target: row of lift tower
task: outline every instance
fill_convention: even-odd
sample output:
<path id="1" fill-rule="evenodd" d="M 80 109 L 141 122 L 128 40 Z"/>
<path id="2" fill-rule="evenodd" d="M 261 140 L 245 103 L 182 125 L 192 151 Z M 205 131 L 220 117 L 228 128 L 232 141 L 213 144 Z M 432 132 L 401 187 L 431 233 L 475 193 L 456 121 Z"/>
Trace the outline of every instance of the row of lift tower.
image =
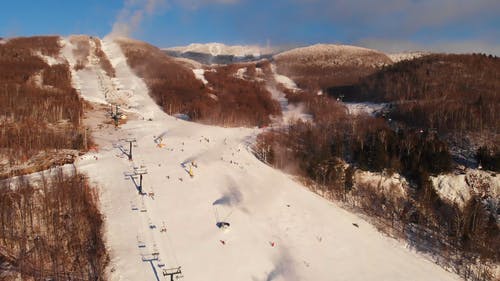
<path id="1" fill-rule="evenodd" d="M 140 167 L 134 167 L 133 173 L 127 173 L 126 176 L 128 176 L 135 181 L 135 180 L 139 179 L 138 185 L 136 182 L 136 186 L 140 195 L 142 196 L 146 193 L 143 193 L 143 178 L 147 173 L 147 168 L 142 166 Z M 111 119 L 114 121 L 115 128 L 118 128 L 120 120 L 126 119 L 126 116 L 123 114 L 118 105 L 111 105 L 110 112 Z M 182 273 L 181 266 L 177 267 L 163 269 L 162 273 L 164 277 L 168 278 L 172 281 L 175 279 L 179 279 L 183 277 Z M 129 162 L 133 160 L 133 147 L 136 147 L 137 139 L 135 138 L 125 138 L 119 140 L 129 144 L 129 148 L 128 152 L 125 152 L 128 157 Z M 153 261 L 159 261 L 159 253 L 156 249 L 151 255 L 142 257 L 142 261 L 151 263 L 154 270 Z"/>

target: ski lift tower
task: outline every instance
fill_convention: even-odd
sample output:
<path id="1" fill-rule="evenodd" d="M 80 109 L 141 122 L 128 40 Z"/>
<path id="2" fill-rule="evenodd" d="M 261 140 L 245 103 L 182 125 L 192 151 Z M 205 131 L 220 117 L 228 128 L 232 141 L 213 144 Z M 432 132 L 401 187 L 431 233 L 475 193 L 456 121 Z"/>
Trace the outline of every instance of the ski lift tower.
<path id="1" fill-rule="evenodd" d="M 113 111 L 113 105 L 111 105 L 110 112 L 111 117 L 114 121 L 115 128 L 117 128 L 119 123 L 119 120 L 122 119 L 123 115 L 123 114 L 120 110 L 118 105 L 116 104 L 115 103 L 115 108 Z"/>
<path id="2" fill-rule="evenodd" d="M 142 187 L 143 175 L 146 174 L 147 174 L 147 169 L 145 167 L 142 167 L 138 168 L 134 168 L 134 174 L 135 176 L 139 176 L 139 183 L 138 190 L 139 188 L 139 193 L 142 193 Z"/>
<path id="3" fill-rule="evenodd" d="M 122 141 L 130 143 L 129 144 L 129 148 L 128 159 L 131 161 L 133 157 L 132 154 L 132 143 L 137 143 L 137 142 L 136 138 L 127 138 L 123 139 L 119 139 Z"/>
<path id="4" fill-rule="evenodd" d="M 170 276 L 170 281 L 174 281 L 174 276 L 178 279 L 183 277 L 180 265 L 179 267 L 175 268 L 165 269 L 163 269 L 163 276 L 168 277 L 166 276 Z"/>

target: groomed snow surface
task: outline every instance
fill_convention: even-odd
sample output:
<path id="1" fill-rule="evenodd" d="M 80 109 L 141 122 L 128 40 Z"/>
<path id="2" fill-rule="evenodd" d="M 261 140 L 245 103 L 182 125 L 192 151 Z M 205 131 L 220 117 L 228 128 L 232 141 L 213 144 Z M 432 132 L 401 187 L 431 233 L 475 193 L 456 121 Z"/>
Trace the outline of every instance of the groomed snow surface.
<path id="1" fill-rule="evenodd" d="M 305 122 L 312 121 L 312 115 L 305 113 L 305 108 L 303 104 L 299 104 L 297 105 L 289 103 L 285 93 L 278 89 L 276 86 L 268 84 L 266 88 L 271 94 L 271 97 L 279 103 L 281 108 L 282 114 L 281 118 L 275 118 L 272 125 L 275 126 L 289 125 L 298 120 Z M 294 91 L 299 90 L 293 80 L 288 77 L 281 75 L 276 72 L 276 66 L 271 64 L 271 68 L 275 82 L 290 90 Z"/>
<path id="2" fill-rule="evenodd" d="M 100 145 L 100 151 L 92 157 L 82 157 L 77 163 L 78 168 L 89 175 L 90 179 L 100 186 L 102 208 L 105 218 L 105 238 L 111 257 L 109 268 L 110 280 L 169 280 L 162 276 L 162 269 L 182 266 L 183 280 L 288 280 L 460 280 L 457 276 L 446 271 L 399 242 L 386 237 L 365 221 L 313 193 L 286 175 L 258 161 L 249 150 L 249 143 L 258 131 L 253 129 L 212 127 L 183 121 L 166 115 L 152 101 L 143 82 L 130 71 L 118 46 L 109 40 L 104 40 L 103 48 L 117 72 L 117 83 L 130 92 L 130 116 L 137 116 L 117 130 L 111 128 L 95 129 L 95 139 Z M 134 168 L 147 169 L 143 184 L 144 195 L 139 195 L 136 186 L 128 175 Z M 133 161 L 129 161 L 123 151 L 128 151 L 128 145 L 118 139 L 136 137 L 137 147 L 133 147 Z M 216 223 L 224 221 L 231 225 L 225 229 L 217 228 Z M 152 260 L 154 252 L 159 253 L 159 260 Z M 82 84 L 91 83 L 82 75 Z M 81 95 L 87 95 L 86 88 L 82 86 Z M 190 169 L 194 176 L 189 176 Z"/>

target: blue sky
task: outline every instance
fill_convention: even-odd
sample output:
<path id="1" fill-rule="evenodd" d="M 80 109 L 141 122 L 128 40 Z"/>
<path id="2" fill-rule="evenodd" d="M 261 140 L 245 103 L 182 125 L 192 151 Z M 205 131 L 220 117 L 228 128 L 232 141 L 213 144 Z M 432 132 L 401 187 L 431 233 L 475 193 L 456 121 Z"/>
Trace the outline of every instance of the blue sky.
<path id="1" fill-rule="evenodd" d="M 228 44 L 257 44 L 264 45 L 268 42 L 275 46 L 304 45 L 319 43 L 339 43 L 360 45 L 388 51 L 415 50 L 419 49 L 441 51 L 469 52 L 473 51 L 500 54 L 500 0 L 267 0 L 88 0 L 84 1 L 70 0 L 26 0 L 2 1 L 0 12 L 0 36 L 5 37 L 45 34 L 88 34 L 102 37 L 112 32 L 146 41 L 161 47 L 183 45 L 195 42 L 222 42 Z"/>

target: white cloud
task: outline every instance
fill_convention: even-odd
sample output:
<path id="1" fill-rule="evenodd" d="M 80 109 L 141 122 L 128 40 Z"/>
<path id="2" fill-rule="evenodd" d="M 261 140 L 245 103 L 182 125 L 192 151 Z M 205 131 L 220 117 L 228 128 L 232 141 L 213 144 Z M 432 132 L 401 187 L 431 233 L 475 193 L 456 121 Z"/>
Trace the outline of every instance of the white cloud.
<path id="1" fill-rule="evenodd" d="M 236 4 L 242 1 L 243 0 L 173 0 L 176 4 L 185 8 L 194 9 L 196 9 L 200 7 L 205 5 L 216 4 Z"/>
<path id="2" fill-rule="evenodd" d="M 458 24 L 483 22 L 489 19 L 493 20 L 497 18 L 500 10 L 500 1 L 496 0 L 293 0 L 303 7 L 303 12 L 309 16 L 325 18 L 335 23 L 343 24 L 348 23 L 354 29 L 370 28 L 371 29 L 379 29 L 386 32 L 409 32 L 425 28 L 433 28 Z"/>
<path id="3" fill-rule="evenodd" d="M 118 14 L 117 19 L 113 25 L 111 33 L 107 35 L 112 37 L 121 36 L 127 37 L 134 33 L 139 28 L 144 16 L 150 16 L 163 10 L 167 7 L 167 0 L 126 0 L 123 7 Z"/>
<path id="4" fill-rule="evenodd" d="M 500 4 L 500 0 L 292 0 L 302 8 L 301 16 L 304 22 L 312 19 L 326 21 L 343 32 L 350 42 L 360 45 L 388 52 L 397 52 L 415 50 L 423 50 L 435 52 L 468 53 L 477 52 L 500 55 L 500 30 L 497 26 L 500 22 L 498 15 Z"/>
<path id="5" fill-rule="evenodd" d="M 112 27 L 112 31 L 106 36 L 119 36 L 128 37 L 138 30 L 144 17 L 162 13 L 169 7 L 174 5 L 185 8 L 196 9 L 201 6 L 212 4 L 236 4 L 243 0 L 166 0 L 125 0 L 122 8 L 119 12 L 116 20 Z"/>

